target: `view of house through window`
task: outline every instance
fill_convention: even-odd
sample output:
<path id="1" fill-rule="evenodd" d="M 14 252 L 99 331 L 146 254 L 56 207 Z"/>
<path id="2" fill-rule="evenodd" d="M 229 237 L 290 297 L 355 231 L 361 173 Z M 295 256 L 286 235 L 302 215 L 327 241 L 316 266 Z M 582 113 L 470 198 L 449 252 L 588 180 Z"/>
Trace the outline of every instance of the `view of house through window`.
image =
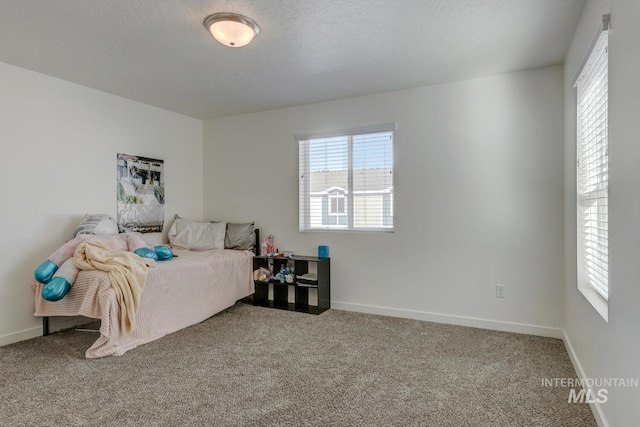
<path id="1" fill-rule="evenodd" d="M 300 231 L 320 230 L 352 230 L 393 231 L 393 149 L 394 125 L 386 125 L 378 128 L 339 135 L 312 137 L 299 137 L 300 207 Z"/>

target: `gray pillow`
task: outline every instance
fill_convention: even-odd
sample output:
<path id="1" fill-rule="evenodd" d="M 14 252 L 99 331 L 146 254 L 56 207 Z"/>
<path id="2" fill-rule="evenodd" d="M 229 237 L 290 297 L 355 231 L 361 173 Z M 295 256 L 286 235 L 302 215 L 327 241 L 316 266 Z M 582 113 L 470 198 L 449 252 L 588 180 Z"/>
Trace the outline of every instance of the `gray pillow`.
<path id="1" fill-rule="evenodd" d="M 226 223 L 226 230 L 225 243 L 224 245 L 226 249 L 247 250 L 253 250 L 255 243 L 254 222 L 248 223 Z"/>

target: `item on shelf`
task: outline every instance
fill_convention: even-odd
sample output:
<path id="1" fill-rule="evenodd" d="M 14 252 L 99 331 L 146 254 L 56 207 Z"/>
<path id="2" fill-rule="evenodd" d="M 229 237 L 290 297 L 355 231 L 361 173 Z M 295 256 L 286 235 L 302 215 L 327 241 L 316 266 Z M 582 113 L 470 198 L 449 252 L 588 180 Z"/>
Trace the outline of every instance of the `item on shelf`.
<path id="1" fill-rule="evenodd" d="M 284 251 L 284 257 L 291 258 L 293 256 L 293 252 L 291 251 Z"/>
<path id="2" fill-rule="evenodd" d="M 274 247 L 274 239 L 273 235 L 270 234 L 267 238 L 267 252 L 269 253 L 273 253 L 275 252 Z"/>
<path id="3" fill-rule="evenodd" d="M 307 287 L 314 287 L 318 286 L 318 277 L 316 273 L 308 273 L 301 275 L 296 278 L 296 283 L 298 286 Z"/>
<path id="4" fill-rule="evenodd" d="M 300 281 L 296 281 L 296 286 L 302 287 L 305 288 L 317 288 L 317 284 L 313 283 L 307 283 Z"/>
<path id="5" fill-rule="evenodd" d="M 270 270 L 266 268 L 262 267 L 260 267 L 260 268 L 254 271 L 254 280 L 257 281 L 264 282 L 268 282 L 270 279 Z"/>
<path id="6" fill-rule="evenodd" d="M 280 281 L 280 283 L 285 283 L 285 281 L 289 283 L 293 283 L 293 275 L 292 270 L 282 265 L 279 273 L 276 274 L 275 279 Z M 291 275 L 291 279 L 290 281 L 286 278 Z"/>
<path id="7" fill-rule="evenodd" d="M 329 246 L 323 245 L 319 245 L 318 248 L 318 258 L 325 259 L 325 258 L 329 258 Z"/>
<path id="8" fill-rule="evenodd" d="M 260 255 L 265 256 L 268 254 L 268 245 L 266 237 L 265 239 L 262 239 L 260 253 Z"/>
<path id="9" fill-rule="evenodd" d="M 299 276 L 298 275 L 298 279 L 306 280 L 311 281 L 317 281 L 318 279 L 317 274 L 315 273 L 306 273 L 306 274 Z"/>
<path id="10" fill-rule="evenodd" d="M 275 275 L 274 279 L 279 281 L 282 283 L 284 283 L 285 279 L 283 273 L 284 266 L 281 266 L 281 270 Z"/>

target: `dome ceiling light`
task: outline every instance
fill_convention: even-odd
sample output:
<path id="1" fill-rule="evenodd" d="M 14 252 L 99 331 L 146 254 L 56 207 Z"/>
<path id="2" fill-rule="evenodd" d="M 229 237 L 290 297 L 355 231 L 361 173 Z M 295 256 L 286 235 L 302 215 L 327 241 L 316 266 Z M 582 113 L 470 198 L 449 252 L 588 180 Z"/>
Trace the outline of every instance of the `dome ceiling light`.
<path id="1" fill-rule="evenodd" d="M 217 41 L 226 46 L 231 47 L 243 47 L 250 43 L 253 39 L 260 31 L 258 25 L 251 19 L 242 15 L 231 13 L 217 13 L 207 17 L 204 22 L 205 27 Z"/>

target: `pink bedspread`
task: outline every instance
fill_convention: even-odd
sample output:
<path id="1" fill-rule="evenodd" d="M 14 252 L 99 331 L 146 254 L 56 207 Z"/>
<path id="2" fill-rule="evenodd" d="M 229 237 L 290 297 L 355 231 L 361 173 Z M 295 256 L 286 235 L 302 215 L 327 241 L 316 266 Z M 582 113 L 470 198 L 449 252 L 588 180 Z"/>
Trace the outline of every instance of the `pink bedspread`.
<path id="1" fill-rule="evenodd" d="M 252 273 L 253 254 L 248 251 L 226 250 L 194 251 L 173 249 L 177 257 L 169 261 L 162 261 L 150 269 L 137 314 L 135 327 L 130 336 L 123 335 L 119 323 L 119 309 L 114 291 L 111 287 L 107 273 L 102 271 L 82 271 L 69 292 L 62 300 L 55 302 L 46 301 L 40 295 L 43 284 L 35 283 L 35 316 L 75 316 L 80 315 L 101 320 L 100 336 L 86 352 L 84 357 L 93 358 L 123 354 L 127 351 L 204 320 L 231 306 L 238 300 L 250 295 L 254 292 Z"/>

